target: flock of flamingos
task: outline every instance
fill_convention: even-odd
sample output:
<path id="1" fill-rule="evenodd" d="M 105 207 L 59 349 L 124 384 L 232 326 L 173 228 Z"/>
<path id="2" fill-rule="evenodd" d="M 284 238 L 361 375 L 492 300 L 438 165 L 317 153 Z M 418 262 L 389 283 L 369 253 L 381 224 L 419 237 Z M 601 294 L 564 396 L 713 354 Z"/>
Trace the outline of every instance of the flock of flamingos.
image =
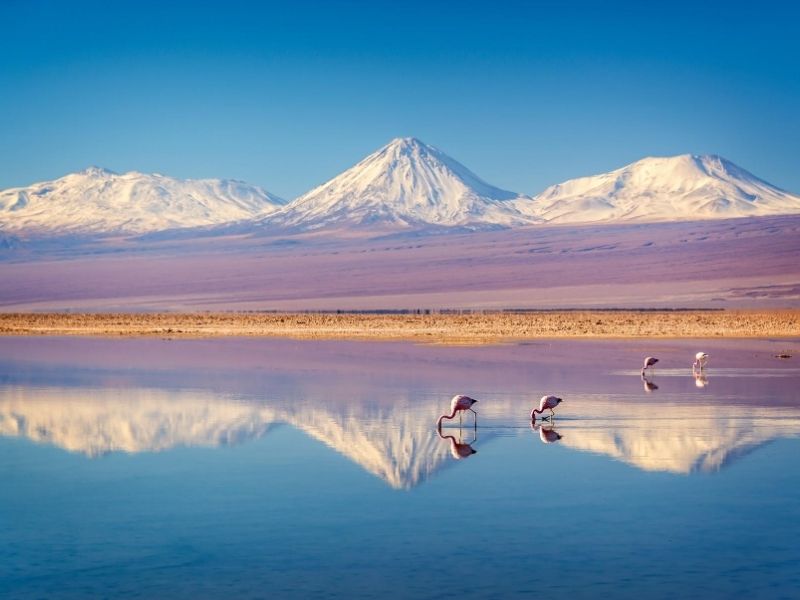
<path id="1" fill-rule="evenodd" d="M 460 424 L 466 411 L 472 412 L 475 416 L 474 428 L 477 428 L 477 414 L 472 407 L 479 401 L 465 395 L 456 395 L 451 399 L 450 414 L 442 414 L 437 421 L 437 431 L 440 437 L 451 440 L 451 452 L 454 458 L 463 458 L 477 452 L 468 444 L 463 444 L 456 442 L 454 436 L 444 436 L 441 431 L 443 419 L 453 419 L 458 413 Z M 551 395 L 545 395 L 540 399 L 539 406 L 532 409 L 530 415 L 532 429 L 539 431 L 542 441 L 546 443 L 553 443 L 562 437 L 551 428 L 540 428 L 536 425 L 537 415 L 542 415 L 541 419 L 552 423 L 555 416 L 554 409 L 562 403 L 564 399 Z M 651 391 L 658 388 L 646 379 L 646 370 L 654 368 L 659 359 L 648 355 L 644 360 L 641 376 L 645 384 L 645 391 Z M 701 374 L 708 362 L 709 354 L 705 352 L 696 352 L 692 370 L 695 375 Z M 550 415 L 543 415 L 546 410 L 550 411 Z"/>

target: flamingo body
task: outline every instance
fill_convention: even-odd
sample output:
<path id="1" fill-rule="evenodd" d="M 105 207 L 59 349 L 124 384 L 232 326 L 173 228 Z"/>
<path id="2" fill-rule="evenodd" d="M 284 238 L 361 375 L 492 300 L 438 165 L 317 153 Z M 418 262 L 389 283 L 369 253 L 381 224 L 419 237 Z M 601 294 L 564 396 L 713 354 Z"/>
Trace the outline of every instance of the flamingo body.
<path id="1" fill-rule="evenodd" d="M 444 418 L 451 419 L 459 412 L 467 411 L 468 410 L 476 414 L 472 407 L 472 406 L 479 401 L 464 395 L 455 395 L 451 401 L 451 413 L 448 415 L 441 415 L 437 423 L 437 428 L 441 428 L 442 422 Z"/>
<path id="2" fill-rule="evenodd" d="M 644 374 L 645 370 L 649 368 L 654 366 L 658 361 L 659 363 L 659 359 L 654 357 L 649 356 L 644 359 L 644 364 L 642 370 L 642 374 Z"/>
<path id="3" fill-rule="evenodd" d="M 550 410 L 551 414 L 550 417 L 554 416 L 554 408 L 558 406 L 563 400 L 555 396 L 543 396 L 540 401 L 538 409 L 534 408 L 531 412 L 531 420 L 535 421 L 537 413 L 541 413 L 546 410 Z"/>
<path id="4" fill-rule="evenodd" d="M 695 360 L 693 364 L 693 369 L 698 368 L 702 369 L 706 366 L 709 356 L 706 352 L 697 352 L 695 356 Z"/>

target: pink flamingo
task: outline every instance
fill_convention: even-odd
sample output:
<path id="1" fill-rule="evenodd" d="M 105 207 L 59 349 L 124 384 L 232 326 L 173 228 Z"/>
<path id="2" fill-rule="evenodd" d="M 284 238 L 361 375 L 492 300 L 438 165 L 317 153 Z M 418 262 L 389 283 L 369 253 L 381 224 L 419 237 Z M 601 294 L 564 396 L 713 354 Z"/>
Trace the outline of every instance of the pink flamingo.
<path id="1" fill-rule="evenodd" d="M 706 366 L 709 356 L 706 352 L 697 352 L 695 356 L 695 360 L 693 364 L 693 372 L 698 366 L 701 371 Z"/>
<path id="2" fill-rule="evenodd" d="M 538 409 L 534 408 L 531 412 L 531 421 L 535 422 L 537 413 L 541 413 L 546 410 L 550 410 L 551 415 L 542 418 L 545 419 L 551 419 L 554 415 L 554 408 L 558 406 L 563 400 L 560 398 L 553 396 L 543 396 L 540 401 Z"/>
<path id="3" fill-rule="evenodd" d="M 479 401 L 464 395 L 455 395 L 451 401 L 451 413 L 448 415 L 441 415 L 437 423 L 437 429 L 441 429 L 443 419 L 453 419 L 456 413 L 459 412 L 460 421 L 461 422 L 463 412 L 468 410 L 475 414 L 477 419 L 477 413 L 472 408 L 473 405 Z M 477 427 L 477 421 L 475 421 L 475 427 Z"/>
<path id="4" fill-rule="evenodd" d="M 453 459 L 460 460 L 468 457 L 478 452 L 469 443 L 457 442 L 454 435 L 442 435 L 441 429 L 438 429 L 438 434 L 440 438 L 450 440 L 450 452 Z"/>
<path id="5" fill-rule="evenodd" d="M 642 369 L 642 375 L 644 375 L 646 369 L 650 368 L 648 367 L 653 367 L 660 360 L 657 358 L 648 356 L 644 360 L 644 365 Z"/>

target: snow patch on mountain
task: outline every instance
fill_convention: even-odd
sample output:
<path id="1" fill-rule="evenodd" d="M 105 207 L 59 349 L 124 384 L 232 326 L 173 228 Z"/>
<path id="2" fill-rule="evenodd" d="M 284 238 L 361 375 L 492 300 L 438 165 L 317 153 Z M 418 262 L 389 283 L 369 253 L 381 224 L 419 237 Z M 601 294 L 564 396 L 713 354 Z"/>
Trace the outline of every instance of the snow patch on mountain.
<path id="1" fill-rule="evenodd" d="M 258 187 L 234 180 L 207 179 L 201 180 L 180 180 L 161 175 L 132 172 L 120 174 L 98 167 L 89 168 L 51 181 L 0 191 L 0 230 L 11 232 L 74 234 L 143 233 L 169 229 L 213 225 L 270 213 L 286 202 Z"/>

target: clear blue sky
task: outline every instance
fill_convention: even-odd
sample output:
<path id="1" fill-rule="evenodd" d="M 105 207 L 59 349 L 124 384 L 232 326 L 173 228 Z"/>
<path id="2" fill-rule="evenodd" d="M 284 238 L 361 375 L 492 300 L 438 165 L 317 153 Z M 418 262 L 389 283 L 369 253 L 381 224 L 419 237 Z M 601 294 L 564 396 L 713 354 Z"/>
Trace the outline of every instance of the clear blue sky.
<path id="1" fill-rule="evenodd" d="M 800 193 L 800 2 L 518 2 L 350 1 L 250 3 L 228 0 L 220 2 L 112 2 L 0 0 L 0 189 L 52 178 L 95 164 L 119 171 L 154 171 L 178 177 L 230 177 L 252 182 L 289 199 L 337 174 L 394 137 L 415 136 L 442 149 L 494 185 L 533 194 L 550 184 L 619 167 L 644 156 L 717 152 L 780 187 Z"/>

